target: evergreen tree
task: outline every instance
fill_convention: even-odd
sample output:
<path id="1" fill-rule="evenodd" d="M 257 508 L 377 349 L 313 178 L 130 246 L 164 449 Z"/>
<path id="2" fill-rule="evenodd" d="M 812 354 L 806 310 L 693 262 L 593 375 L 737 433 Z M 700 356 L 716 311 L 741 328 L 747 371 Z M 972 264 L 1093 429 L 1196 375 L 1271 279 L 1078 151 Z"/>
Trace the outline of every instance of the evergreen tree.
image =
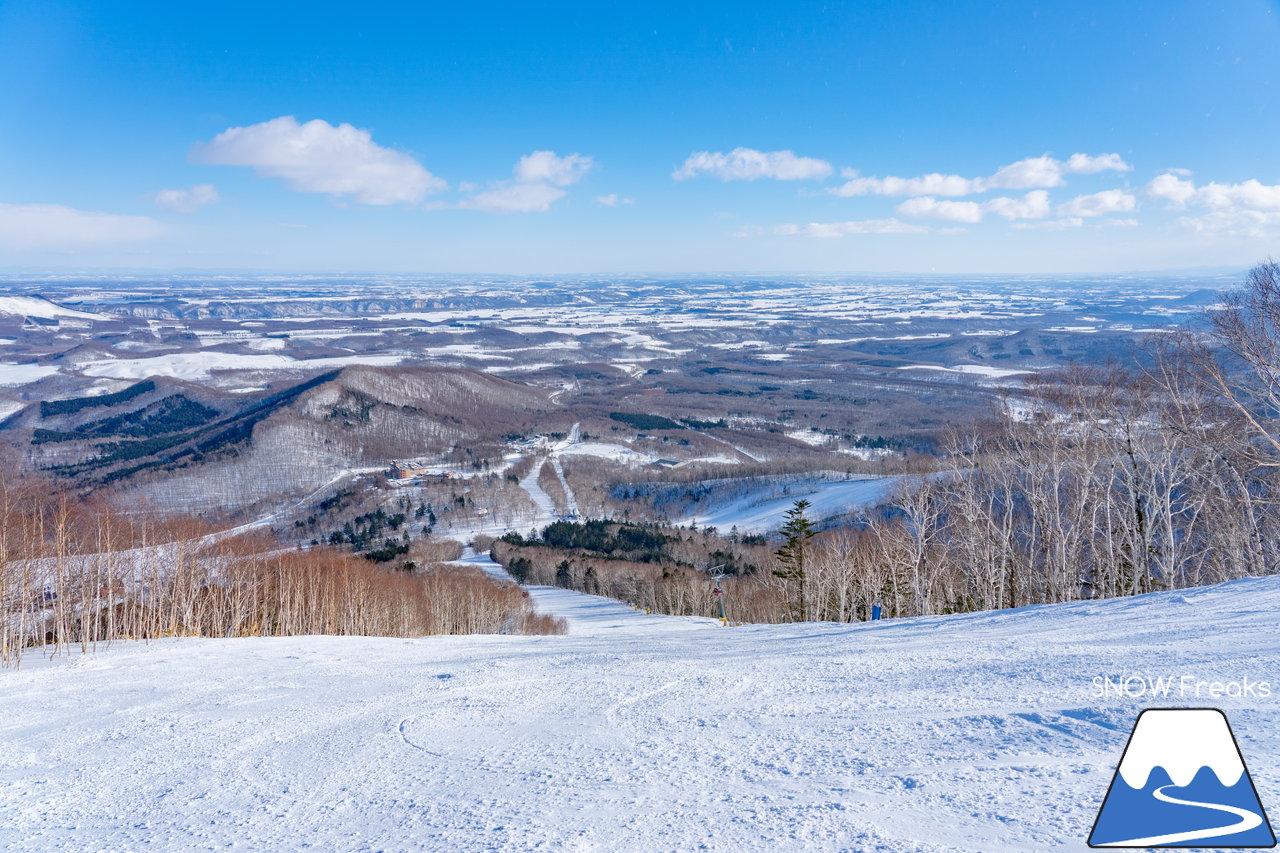
<path id="1" fill-rule="evenodd" d="M 785 514 L 785 523 L 780 530 L 786 541 L 775 553 L 781 566 L 773 572 L 779 578 L 796 582 L 798 593 L 798 605 L 793 609 L 798 621 L 807 621 L 805 589 L 806 560 L 808 556 L 808 544 L 816 532 L 813 524 L 805 515 L 805 511 L 812 505 L 806 499 L 798 499 Z"/>

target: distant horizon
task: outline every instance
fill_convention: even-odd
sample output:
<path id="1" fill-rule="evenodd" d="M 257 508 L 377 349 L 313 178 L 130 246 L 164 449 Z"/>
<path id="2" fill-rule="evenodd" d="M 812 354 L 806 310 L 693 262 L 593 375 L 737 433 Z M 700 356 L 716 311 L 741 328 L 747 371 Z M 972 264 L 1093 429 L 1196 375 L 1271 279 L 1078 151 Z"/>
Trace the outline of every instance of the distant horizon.
<path id="1" fill-rule="evenodd" d="M 1110 277 L 1220 277 L 1246 274 L 1253 264 L 1243 265 L 1211 265 L 1179 268 L 1076 271 L 1040 271 L 1032 270 L 996 272 L 880 270 L 668 270 L 524 271 L 518 272 L 405 270 L 225 268 L 64 268 L 52 267 L 0 270 L 0 281 L 25 277 L 99 277 L 103 278 L 158 277 L 192 278 L 206 276 L 255 278 L 268 277 L 387 277 L 544 279 L 621 278 L 669 278 L 724 277 L 765 278 L 803 277 L 826 278 L 852 277 L 953 278 L 1035 278 L 1062 279 Z"/>

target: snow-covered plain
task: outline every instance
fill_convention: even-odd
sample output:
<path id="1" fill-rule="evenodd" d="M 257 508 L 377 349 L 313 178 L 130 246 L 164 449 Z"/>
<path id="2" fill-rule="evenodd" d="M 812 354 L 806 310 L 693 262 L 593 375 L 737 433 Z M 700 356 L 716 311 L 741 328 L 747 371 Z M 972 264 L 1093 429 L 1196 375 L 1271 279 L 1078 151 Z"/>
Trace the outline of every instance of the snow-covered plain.
<path id="1" fill-rule="evenodd" d="M 8 850 L 520 850 L 627 851 L 746 850 L 1081 851 L 1137 713 L 1146 706 L 1220 706 L 1230 719 L 1265 807 L 1280 802 L 1279 698 L 1098 697 L 1094 677 L 1187 675 L 1205 681 L 1273 680 L 1280 664 L 1280 577 L 1130 599 L 856 625 L 816 624 L 725 628 L 706 620 L 643 615 L 613 601 L 545 587 L 531 590 L 540 607 L 570 616 L 570 634 L 562 637 L 435 637 L 416 640 L 318 637 L 118 643 L 93 655 L 45 661 L 32 656 L 21 670 L 0 672 L 0 848 Z"/>
<path id="2" fill-rule="evenodd" d="M 28 384 L 55 374 L 59 371 L 59 367 L 33 364 L 22 364 L 0 363 L 0 385 L 9 386 Z"/>

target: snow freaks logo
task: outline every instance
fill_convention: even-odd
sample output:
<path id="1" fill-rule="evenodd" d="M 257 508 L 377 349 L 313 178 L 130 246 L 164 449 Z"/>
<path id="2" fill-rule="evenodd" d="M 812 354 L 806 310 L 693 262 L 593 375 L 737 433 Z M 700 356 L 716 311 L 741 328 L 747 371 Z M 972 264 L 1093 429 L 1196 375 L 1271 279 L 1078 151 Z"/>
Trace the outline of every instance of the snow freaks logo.
<path id="1" fill-rule="evenodd" d="M 1133 674 L 1115 677 L 1108 675 L 1096 676 L 1092 679 L 1094 698 L 1164 698 L 1197 699 L 1243 698 L 1268 698 L 1272 696 L 1271 682 L 1254 680 L 1247 677 L 1239 680 L 1225 681 L 1204 681 L 1188 675 L 1153 676 Z"/>
<path id="2" fill-rule="evenodd" d="M 1088 840 L 1089 847 L 1142 848 L 1213 847 L 1270 848 L 1277 843 L 1225 715 L 1217 709 L 1147 709 L 1139 715 Z"/>

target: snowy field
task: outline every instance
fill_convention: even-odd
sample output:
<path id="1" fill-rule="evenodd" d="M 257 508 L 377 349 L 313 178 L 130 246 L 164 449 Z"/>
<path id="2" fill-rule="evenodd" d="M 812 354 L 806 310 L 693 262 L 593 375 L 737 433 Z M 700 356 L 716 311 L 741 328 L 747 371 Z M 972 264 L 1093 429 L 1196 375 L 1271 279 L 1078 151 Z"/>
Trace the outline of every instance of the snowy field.
<path id="1" fill-rule="evenodd" d="M 48 661 L 32 656 L 21 671 L 0 671 L 0 850 L 499 850 L 634 851 L 741 850 L 1032 851 L 1081 850 L 1137 711 L 1149 706 L 1216 705 L 1231 719 L 1264 805 L 1280 812 L 1280 709 L 1275 695 L 1265 699 L 1098 698 L 1095 676 L 1189 676 L 1200 681 L 1274 680 L 1280 658 L 1274 615 L 1280 607 L 1280 579 L 1271 577 L 1178 594 L 862 625 L 817 624 L 726 628 L 704 620 L 643 615 L 608 600 L 543 587 L 532 591 L 542 607 L 571 617 L 567 637 L 180 639 L 151 644 L 120 643 L 95 655 Z"/>

